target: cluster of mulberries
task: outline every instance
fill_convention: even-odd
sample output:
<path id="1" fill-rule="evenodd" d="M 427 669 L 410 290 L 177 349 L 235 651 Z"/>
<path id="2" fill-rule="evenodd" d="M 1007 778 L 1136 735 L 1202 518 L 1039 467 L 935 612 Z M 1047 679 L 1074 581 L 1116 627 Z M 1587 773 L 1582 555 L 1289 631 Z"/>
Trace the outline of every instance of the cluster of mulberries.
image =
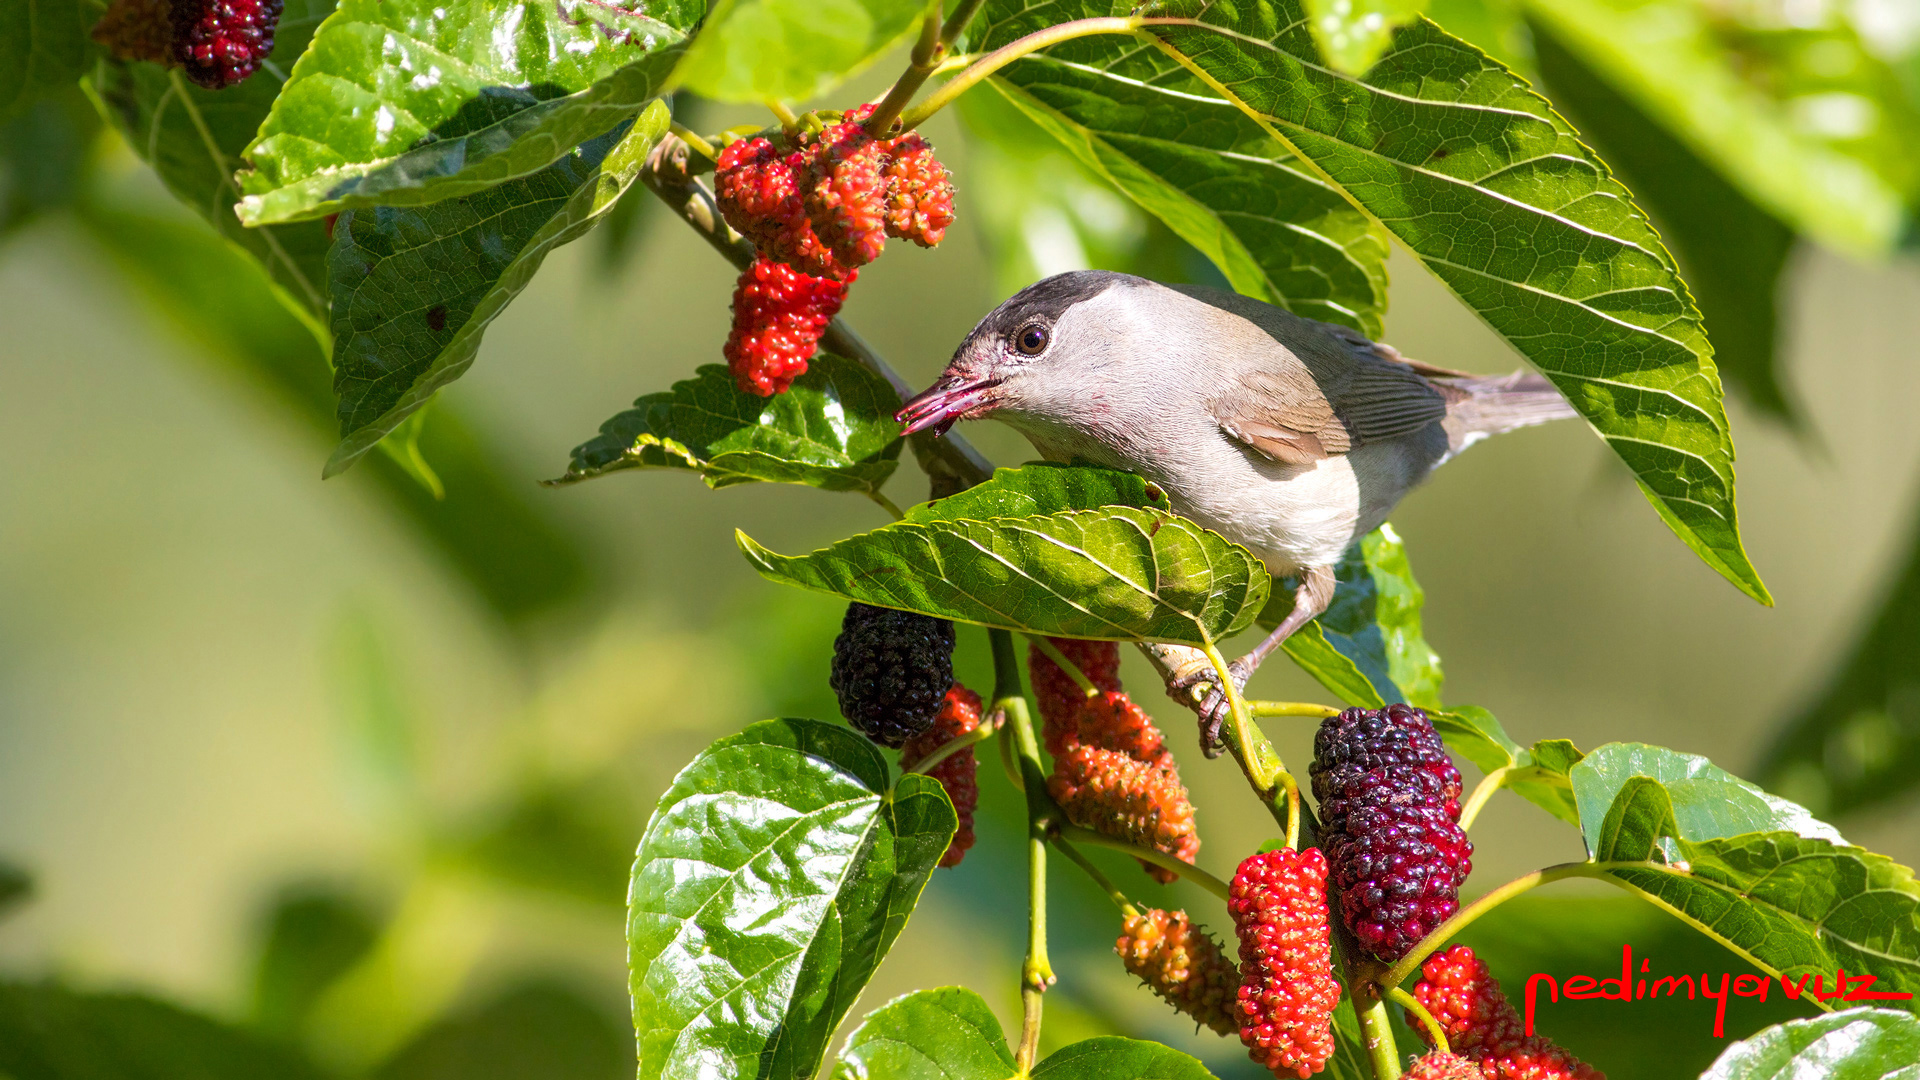
<path id="1" fill-rule="evenodd" d="M 1191 923 L 1185 912 L 1151 909 L 1127 917 L 1114 947 L 1129 972 L 1177 1010 L 1224 1037 L 1238 1030 L 1234 1009 L 1240 979 L 1238 969 L 1213 937 Z"/>
<path id="2" fill-rule="evenodd" d="M 179 67 L 196 84 L 209 89 L 220 89 L 237 84 L 253 74 L 274 48 L 274 35 L 283 10 L 283 0 L 115 0 L 93 29 L 92 38 L 105 47 L 115 59 L 151 61 Z"/>
<path id="3" fill-rule="evenodd" d="M 1231 886 L 1229 908 L 1239 937 L 1241 983 L 1234 1008 L 1240 1036 L 1251 1058 L 1279 1077 L 1305 1079 L 1321 1069 L 1336 1048 L 1330 1022 L 1341 991 L 1332 974 L 1329 913 L 1326 898 L 1327 862 L 1318 849 L 1286 849 L 1252 855 L 1239 866 Z"/>
<path id="4" fill-rule="evenodd" d="M 1043 723 L 1043 738 L 1054 763 L 1047 788 L 1072 822 L 1193 863 L 1200 848 L 1193 808 L 1173 757 L 1150 717 L 1119 688 L 1117 647 L 1114 643 L 1052 639 L 1052 643 L 1094 683 L 1097 692 L 1090 697 L 1037 646 L 1030 653 L 1029 669 Z M 1150 875 L 1164 883 L 1176 879 L 1174 872 L 1142 863 Z"/>
<path id="5" fill-rule="evenodd" d="M 1426 959 L 1413 995 L 1442 1027 L 1455 1054 L 1474 1062 L 1486 1080 L 1606 1080 L 1603 1073 L 1579 1060 L 1544 1036 L 1526 1036 L 1522 1020 L 1484 964 L 1469 947 L 1457 945 Z M 1424 1026 L 1415 1025 L 1425 1039 Z"/>
<path id="6" fill-rule="evenodd" d="M 1351 709 L 1325 721 L 1317 734 L 1311 775 L 1323 822 L 1320 836 L 1340 894 L 1343 919 L 1363 947 L 1384 962 L 1396 960 L 1458 910 L 1458 888 L 1471 870 L 1471 844 L 1459 826 L 1461 778 L 1424 711 L 1396 703 L 1383 710 Z"/>
<path id="7" fill-rule="evenodd" d="M 804 275 L 786 265 L 763 257 L 741 274 L 734 292 L 732 329 L 722 351 L 740 389 L 765 397 L 780 393 L 805 371 L 821 335 L 844 301 L 847 288 L 855 276 L 852 272 L 843 280 Z"/>
<path id="8" fill-rule="evenodd" d="M 954 807 L 958 821 L 956 833 L 939 862 L 942 867 L 956 867 L 975 843 L 974 818 L 978 800 L 977 760 L 973 747 L 969 746 L 937 762 L 925 773 L 941 783 Z M 946 694 L 936 718 L 927 730 L 906 743 L 899 755 L 902 769 L 911 767 L 952 740 L 977 730 L 981 722 L 981 698 L 974 692 L 955 681 Z"/>
<path id="9" fill-rule="evenodd" d="M 955 644 L 954 625 L 946 620 L 854 602 L 850 604 L 835 642 L 829 682 L 837 697 L 841 712 L 855 728 L 880 745 L 898 749 L 933 726 L 954 684 L 951 659 Z"/>
<path id="10" fill-rule="evenodd" d="M 783 135 L 784 147 L 767 138 L 740 139 L 727 146 L 716 159 L 715 198 L 727 223 L 753 242 L 763 259 L 742 276 L 740 291 L 746 290 L 749 276 L 765 278 L 760 265 L 770 261 L 787 269 L 793 301 L 773 295 L 760 307 L 745 311 L 736 296 L 733 332 L 725 355 L 741 390 L 767 396 L 783 391 L 804 368 L 858 268 L 879 256 L 889 235 L 929 247 L 938 243 L 953 220 L 952 184 L 924 138 L 912 132 L 889 139 L 874 139 L 863 128 L 872 106 L 862 106 L 814 134 L 803 131 Z M 789 316 L 788 305 L 804 306 L 801 298 L 833 293 L 832 311 L 817 306 Z M 778 324 L 778 334 L 764 328 Z"/>
<path id="11" fill-rule="evenodd" d="M 1403 1073 L 1403 1080 L 1485 1080 L 1485 1075 L 1471 1060 L 1436 1051 L 1419 1058 Z"/>

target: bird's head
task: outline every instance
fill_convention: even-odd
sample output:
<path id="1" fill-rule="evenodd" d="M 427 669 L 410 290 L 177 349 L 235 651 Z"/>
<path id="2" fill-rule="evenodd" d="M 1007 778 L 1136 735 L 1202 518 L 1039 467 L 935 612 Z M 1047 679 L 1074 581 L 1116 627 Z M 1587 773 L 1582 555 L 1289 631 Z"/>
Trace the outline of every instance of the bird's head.
<path id="1" fill-rule="evenodd" d="M 983 319 L 971 332 L 933 385 L 906 403 L 896 415 L 906 435 L 928 430 L 941 435 L 957 421 L 977 419 L 999 412 L 1047 415 L 1051 400 L 1074 392 L 1087 368 L 1100 364 L 1108 349 L 1118 311 L 1106 311 L 1117 288 L 1140 280 L 1104 271 L 1075 271 L 1048 278 L 1019 292 Z"/>

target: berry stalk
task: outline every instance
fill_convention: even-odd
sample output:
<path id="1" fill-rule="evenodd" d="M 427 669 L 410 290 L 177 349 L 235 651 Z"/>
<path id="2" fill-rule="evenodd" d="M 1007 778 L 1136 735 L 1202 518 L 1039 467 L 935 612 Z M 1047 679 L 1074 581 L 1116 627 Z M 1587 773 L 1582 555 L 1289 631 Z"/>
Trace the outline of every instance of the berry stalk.
<path id="1" fill-rule="evenodd" d="M 994 711 L 1003 714 L 1014 738 L 1009 742 L 1018 756 L 1027 804 L 1028 830 L 1028 897 L 1029 933 L 1027 954 L 1022 968 L 1021 991 L 1023 1017 L 1021 1037 L 1015 1054 L 1018 1076 L 1028 1076 L 1036 1059 L 1042 1020 L 1042 994 L 1056 981 L 1047 952 L 1046 855 L 1049 834 L 1058 811 L 1047 791 L 1045 776 L 1039 757 L 1039 745 L 1021 686 L 1018 661 L 1010 631 L 988 630 L 996 674 Z"/>
<path id="2" fill-rule="evenodd" d="M 1433 953 L 1478 918 L 1510 899 L 1539 886 L 1572 877 L 1588 877 L 1605 878 L 1604 870 L 1617 864 L 1609 863 L 1579 862 L 1555 865 L 1526 874 L 1503 885 L 1463 908 L 1428 934 L 1376 981 L 1381 987 L 1391 989 L 1399 986 Z"/>

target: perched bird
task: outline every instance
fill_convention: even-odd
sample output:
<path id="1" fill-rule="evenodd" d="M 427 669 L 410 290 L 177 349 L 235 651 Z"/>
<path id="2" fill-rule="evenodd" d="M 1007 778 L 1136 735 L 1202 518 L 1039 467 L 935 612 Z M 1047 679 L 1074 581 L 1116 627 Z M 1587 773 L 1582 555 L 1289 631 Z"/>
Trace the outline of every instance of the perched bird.
<path id="1" fill-rule="evenodd" d="M 1298 577 L 1294 608 L 1268 638 L 1231 666 L 1238 686 L 1292 633 L 1325 610 L 1334 590 L 1333 567 L 1354 540 L 1382 524 L 1398 501 L 1436 467 L 1481 437 L 1577 414 L 1543 377 L 1524 371 L 1483 378 L 1414 362 L 1352 330 L 1302 317 L 1229 291 L 1197 286 L 1171 286 L 1116 272 L 1078 271 L 1050 277 L 1019 292 L 983 319 L 962 343 L 938 381 L 898 411 L 906 432 L 945 432 L 955 421 L 992 417 L 1018 429 L 1050 461 L 1080 460 L 1137 473 L 1164 489 L 1175 511 L 1254 551 L 1274 575 Z M 1188 662 L 1170 678 L 1169 692 L 1201 713 L 1203 744 L 1213 753 L 1227 706 L 1205 665 Z"/>

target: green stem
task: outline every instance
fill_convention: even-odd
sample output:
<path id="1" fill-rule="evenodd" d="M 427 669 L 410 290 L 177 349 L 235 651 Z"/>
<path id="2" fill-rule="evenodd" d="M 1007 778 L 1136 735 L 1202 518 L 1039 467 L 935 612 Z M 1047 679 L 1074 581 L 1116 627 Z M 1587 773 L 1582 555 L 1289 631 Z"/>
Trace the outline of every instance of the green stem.
<path id="1" fill-rule="evenodd" d="M 671 122 L 670 130 L 688 144 L 688 146 L 710 160 L 717 159 L 718 151 L 708 140 L 677 122 Z"/>
<path id="2" fill-rule="evenodd" d="M 904 513 L 894 502 L 883 493 L 877 490 L 868 491 L 869 498 L 885 510 L 897 521 L 904 518 Z"/>
<path id="3" fill-rule="evenodd" d="M 1251 715 L 1258 717 L 1306 717 L 1323 719 L 1339 715 L 1342 710 L 1329 706 L 1312 703 L 1260 700 L 1251 700 L 1246 703 Z"/>
<path id="4" fill-rule="evenodd" d="M 1051 841 L 1058 850 L 1092 879 L 1126 915 L 1131 916 L 1139 913 L 1128 897 L 1101 871 L 1062 835 L 1056 834 Z"/>
<path id="5" fill-rule="evenodd" d="M 994 736 L 999 728 L 984 721 L 972 731 L 955 737 L 902 771 L 914 773 L 925 773 L 949 757 L 968 749 Z"/>
<path id="6" fill-rule="evenodd" d="M 948 18 L 941 31 L 940 40 L 942 46 L 948 48 L 954 44 L 977 13 L 984 6 L 985 0 L 962 0 Z"/>
<path id="7" fill-rule="evenodd" d="M 1484 776 L 1471 794 L 1461 813 L 1459 825 L 1463 832 L 1470 830 L 1478 815 L 1493 795 L 1504 786 L 1506 779 L 1510 774 L 1512 766 L 1498 768 Z"/>
<path id="8" fill-rule="evenodd" d="M 1399 987 L 1393 987 L 1387 991 L 1387 997 L 1407 1010 L 1427 1032 L 1431 1044 L 1439 1053 L 1452 1054 L 1451 1048 L 1444 1029 L 1434 1016 L 1411 994 Z"/>
<path id="9" fill-rule="evenodd" d="M 789 106 L 777 99 L 767 99 L 765 104 L 781 123 L 784 129 L 791 131 L 798 125 L 799 119 Z"/>
<path id="10" fill-rule="evenodd" d="M 1573 877 L 1602 877 L 1604 870 L 1618 864 L 1589 862 L 1577 862 L 1557 865 L 1541 869 L 1510 881 L 1476 900 L 1428 934 L 1424 939 L 1390 968 L 1378 981 L 1382 987 L 1391 988 L 1398 986 L 1423 963 L 1425 959 L 1468 925 L 1506 901 L 1541 885 Z"/>
<path id="11" fill-rule="evenodd" d="M 1401 1074 L 1399 1055 L 1391 1026 L 1391 1020 L 1384 1001 L 1377 996 L 1361 1007 L 1356 997 L 1356 1011 L 1362 1028 L 1363 1040 L 1371 1062 L 1376 1080 L 1398 1080 Z"/>
<path id="12" fill-rule="evenodd" d="M 1298 818 L 1297 800 L 1292 808 L 1274 803 L 1276 794 L 1285 796 L 1278 778 L 1286 769 L 1276 750 L 1249 716 L 1246 704 L 1232 678 L 1228 663 L 1213 642 L 1208 638 L 1201 647 L 1214 669 L 1215 677 L 1229 704 L 1230 720 L 1227 733 L 1231 751 L 1256 792 L 1283 827 L 1289 826 L 1288 817 Z"/>
<path id="13" fill-rule="evenodd" d="M 878 104 L 865 125 L 867 134 L 876 138 L 886 137 L 889 128 L 924 83 L 939 66 L 944 56 L 946 45 L 942 38 L 941 3 L 936 0 L 929 6 L 922 24 L 922 32 L 912 52 L 909 65 Z"/>
<path id="14" fill-rule="evenodd" d="M 1015 60 L 1039 50 L 1073 39 L 1102 34 L 1135 34 L 1145 21 L 1139 17 L 1106 17 L 1076 20 L 1051 26 L 1018 39 L 980 59 L 942 86 L 919 105 L 902 113 L 900 119 L 902 130 L 910 130 L 922 123 L 966 91 Z"/>
<path id="15" fill-rule="evenodd" d="M 1067 675 L 1082 691 L 1090 699 L 1098 694 L 1098 689 L 1078 666 L 1068 658 L 1044 635 L 1024 634 L 1027 639 Z"/>
<path id="16" fill-rule="evenodd" d="M 1227 883 L 1194 865 L 1162 852 L 1068 823 L 1061 823 L 1056 830 L 1056 836 L 1070 842 L 1101 847 L 1121 852 L 1175 873 L 1197 885 L 1224 901 L 1230 897 L 1230 887 Z"/>
<path id="17" fill-rule="evenodd" d="M 1029 872 L 1028 897 L 1029 923 L 1028 950 L 1022 969 L 1023 1027 L 1016 1059 L 1021 1077 L 1030 1073 L 1037 1050 L 1041 1020 L 1041 994 L 1056 981 L 1048 956 L 1046 896 L 1046 851 L 1058 811 L 1047 791 L 1039 756 L 1039 748 L 1021 685 L 1017 656 L 1010 631 L 988 630 L 996 672 L 995 709 L 1004 713 L 1018 757 L 1027 804 Z"/>

